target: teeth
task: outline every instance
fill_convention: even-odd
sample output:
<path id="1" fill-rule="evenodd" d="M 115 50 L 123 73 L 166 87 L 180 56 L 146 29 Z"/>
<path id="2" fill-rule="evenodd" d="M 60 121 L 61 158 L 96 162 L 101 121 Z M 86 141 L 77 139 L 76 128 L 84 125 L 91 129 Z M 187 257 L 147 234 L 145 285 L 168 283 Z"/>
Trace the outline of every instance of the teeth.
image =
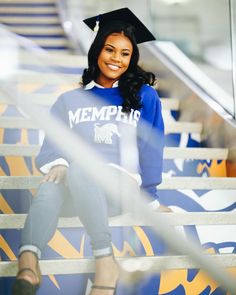
<path id="1" fill-rule="evenodd" d="M 108 64 L 108 67 L 113 70 L 118 70 L 119 68 L 119 67 L 114 65 Z"/>

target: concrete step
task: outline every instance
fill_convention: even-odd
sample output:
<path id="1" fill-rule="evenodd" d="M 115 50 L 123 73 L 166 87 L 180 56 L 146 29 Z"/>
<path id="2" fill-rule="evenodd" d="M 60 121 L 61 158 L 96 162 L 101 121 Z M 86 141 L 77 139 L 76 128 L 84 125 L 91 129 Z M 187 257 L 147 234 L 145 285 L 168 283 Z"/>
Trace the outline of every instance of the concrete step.
<path id="1" fill-rule="evenodd" d="M 212 148 L 184 148 L 166 147 L 164 150 L 164 158 L 167 159 L 209 159 L 226 160 L 228 157 L 229 152 L 228 149 Z"/>
<path id="2" fill-rule="evenodd" d="M 188 122 L 165 122 L 165 132 L 166 134 L 173 133 L 198 133 L 198 134 L 202 133 L 203 127 L 204 126 L 200 123 L 194 122 L 196 123 Z"/>
<path id="3" fill-rule="evenodd" d="M 10 7 L 4 6 L 6 7 L 0 6 L 0 14 L 4 14 L 3 13 L 7 14 L 11 13 L 16 14 L 22 13 L 23 14 L 32 14 L 30 13 L 37 14 L 37 13 L 40 14 L 47 13 L 45 14 L 53 13 L 57 13 L 57 8 L 55 7 L 35 7 L 16 7 L 12 6 Z M 2 1 L 1 2 L 2 4 Z"/>
<path id="4" fill-rule="evenodd" d="M 31 40 L 39 46 L 43 47 L 46 46 L 68 46 L 70 45 L 68 41 L 65 37 L 55 38 L 32 38 L 31 36 Z"/>
<path id="5" fill-rule="evenodd" d="M 168 223 L 173 226 L 192 225 L 236 225 L 236 216 L 235 212 L 189 212 L 185 213 L 157 213 L 165 218 L 168 218 Z M 0 214 L 0 229 L 19 229 L 23 228 L 27 214 Z M 149 224 L 140 218 L 138 219 L 133 216 L 129 214 L 124 215 L 115 217 L 109 219 L 109 225 L 114 227 L 119 226 L 150 226 L 150 222 Z M 73 228 L 84 227 L 80 221 L 77 217 L 67 217 L 65 218 L 60 218 L 58 224 L 58 228 Z"/>
<path id="6" fill-rule="evenodd" d="M 22 70 L 18 70 L 20 71 L 15 71 L 11 78 L 12 83 L 20 83 L 29 84 L 33 83 L 51 85 L 58 85 L 58 84 L 62 85 L 73 84 L 78 85 L 79 80 L 80 82 L 81 75 L 77 74 L 62 74 L 54 69 L 54 73 L 49 72 L 43 73 L 34 71 Z M 53 51 L 59 53 L 61 57 L 62 53 L 57 50 Z M 50 69 L 46 65 L 45 70 Z M 80 69 L 80 66 L 78 65 L 77 69 Z M 51 55 L 53 55 L 52 52 Z M 64 55 L 64 50 L 63 53 Z"/>
<path id="7" fill-rule="evenodd" d="M 164 158 L 167 159 L 209 159 L 226 160 L 229 152 L 228 149 L 214 148 L 189 148 L 169 147 L 165 147 L 164 152 Z M 0 156 L 35 156 L 39 151 L 40 147 L 37 145 L 30 145 L 0 144 Z"/>
<path id="8" fill-rule="evenodd" d="M 42 4 L 46 3 L 55 4 L 57 0 L 39 0 L 35 1 L 31 0 L 1 0 L 1 4 L 5 4 L 3 3 L 8 4 L 8 3 L 13 4 L 19 4 L 24 3 L 22 4 L 29 3 L 33 3 Z"/>
<path id="9" fill-rule="evenodd" d="M 170 122 L 172 123 L 165 122 L 165 130 L 166 134 L 173 133 L 201 133 L 203 127 L 201 123 L 178 122 Z M 38 129 L 32 121 L 32 120 L 27 119 L 20 117 L 1 117 L 0 120 L 0 128 L 5 128 L 16 129 L 23 128 L 34 129 Z"/>
<path id="10" fill-rule="evenodd" d="M 163 107 L 164 105 L 164 109 L 173 110 L 177 110 L 175 111 L 179 110 L 179 107 L 180 103 L 179 99 L 175 98 L 161 98 L 162 106 Z"/>
<path id="11" fill-rule="evenodd" d="M 59 25 L 54 27 L 48 26 L 39 27 L 23 26 L 11 26 L 7 27 L 13 32 L 18 34 L 29 35 L 36 35 L 34 36 L 41 35 L 59 35 L 59 34 L 63 35 L 64 33 L 64 32 L 61 26 Z"/>
<path id="12" fill-rule="evenodd" d="M 52 56 L 52 55 L 56 56 L 55 55 L 61 56 L 62 55 L 67 56 L 71 56 L 74 52 L 70 50 L 62 50 L 54 49 L 50 49 L 50 52 L 49 50 L 46 52 Z M 76 84 L 78 84 L 78 79 L 76 80 Z M 78 76 L 76 77 L 78 78 Z"/>
<path id="13" fill-rule="evenodd" d="M 46 67 L 50 68 L 52 66 L 58 67 L 62 66 L 68 69 L 68 70 L 78 68 L 83 68 L 87 67 L 87 56 L 79 55 L 65 55 L 64 53 L 59 56 L 54 56 L 53 54 L 47 53 L 36 52 L 32 54 L 30 54 L 26 52 L 20 52 L 19 57 L 19 62 L 24 65 L 35 66 L 33 65 L 40 66 L 43 68 Z M 46 75 L 43 73 L 41 73 L 41 75 Z"/>
<path id="14" fill-rule="evenodd" d="M 58 17 L 56 16 L 50 16 L 34 17 L 30 16 L 26 17 L 18 16 L 0 16 L 0 22 L 8 24 L 33 24 L 31 25 L 38 24 L 60 24 L 60 21 Z"/>
<path id="15" fill-rule="evenodd" d="M 195 190 L 219 190 L 236 189 L 236 178 L 218 177 L 210 177 L 206 178 L 200 177 L 173 177 L 169 178 L 163 178 L 162 184 L 158 185 L 158 189 L 164 189 L 173 190 L 177 190 L 181 189 L 182 190 L 186 189 Z"/>
<path id="16" fill-rule="evenodd" d="M 44 260 L 40 260 L 40 267 L 43 275 L 50 275 L 71 274 L 94 273 L 94 259 L 88 259 L 84 258 L 82 259 L 66 259 Z M 141 257 L 137 257 L 121 258 L 117 257 L 118 262 L 121 263 L 127 259 L 131 259 L 139 265 L 147 264 L 151 266 L 151 272 L 159 272 L 163 267 L 170 270 L 177 269 L 192 269 L 199 268 L 199 265 L 191 260 L 188 256 L 172 256 L 161 256 Z M 212 259 L 212 263 L 220 263 L 223 267 L 228 268 L 236 266 L 236 254 L 212 254 L 206 256 L 210 259 Z M 0 261 L 0 277 L 11 277 L 16 275 L 17 271 L 17 261 L 9 262 Z"/>
<path id="17" fill-rule="evenodd" d="M 224 190 L 231 189 L 236 190 L 236 178 L 234 177 L 226 178 L 228 177 L 209 177 L 205 178 L 199 177 L 173 177 L 169 178 L 163 178 L 162 183 L 158 187 L 159 190 L 185 190 L 183 189 L 190 190 Z M 42 176 L 0 176 L 0 189 L 33 189 L 37 188 L 39 184 L 42 179 Z"/>

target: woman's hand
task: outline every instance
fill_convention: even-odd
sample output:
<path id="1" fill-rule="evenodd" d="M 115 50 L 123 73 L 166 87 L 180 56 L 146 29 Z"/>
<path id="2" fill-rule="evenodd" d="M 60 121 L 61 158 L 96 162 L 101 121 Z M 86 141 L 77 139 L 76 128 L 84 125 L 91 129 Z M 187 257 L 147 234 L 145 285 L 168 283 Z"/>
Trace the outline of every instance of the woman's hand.
<path id="1" fill-rule="evenodd" d="M 58 184 L 65 180 L 66 173 L 67 169 L 67 167 L 62 165 L 57 165 L 53 167 L 52 167 L 48 174 L 46 174 L 41 182 L 55 182 L 53 183 Z"/>

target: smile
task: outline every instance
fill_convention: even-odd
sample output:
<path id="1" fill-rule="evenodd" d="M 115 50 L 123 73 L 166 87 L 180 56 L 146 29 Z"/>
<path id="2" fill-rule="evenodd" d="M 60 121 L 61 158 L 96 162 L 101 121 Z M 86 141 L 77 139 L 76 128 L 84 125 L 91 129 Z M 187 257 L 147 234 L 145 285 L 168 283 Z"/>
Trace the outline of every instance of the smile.
<path id="1" fill-rule="evenodd" d="M 106 65 L 112 70 L 116 71 L 120 69 L 120 67 L 115 65 L 109 64 Z"/>

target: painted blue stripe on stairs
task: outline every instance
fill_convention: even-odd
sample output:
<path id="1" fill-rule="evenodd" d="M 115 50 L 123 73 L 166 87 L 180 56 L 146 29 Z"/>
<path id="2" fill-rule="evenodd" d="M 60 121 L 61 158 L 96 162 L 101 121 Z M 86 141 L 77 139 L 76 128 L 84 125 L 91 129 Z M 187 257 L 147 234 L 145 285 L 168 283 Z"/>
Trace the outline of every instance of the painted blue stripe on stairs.
<path id="1" fill-rule="evenodd" d="M 42 48 L 46 50 L 50 50 L 48 51 L 53 50 L 66 50 L 71 49 L 67 46 L 39 46 Z"/>

